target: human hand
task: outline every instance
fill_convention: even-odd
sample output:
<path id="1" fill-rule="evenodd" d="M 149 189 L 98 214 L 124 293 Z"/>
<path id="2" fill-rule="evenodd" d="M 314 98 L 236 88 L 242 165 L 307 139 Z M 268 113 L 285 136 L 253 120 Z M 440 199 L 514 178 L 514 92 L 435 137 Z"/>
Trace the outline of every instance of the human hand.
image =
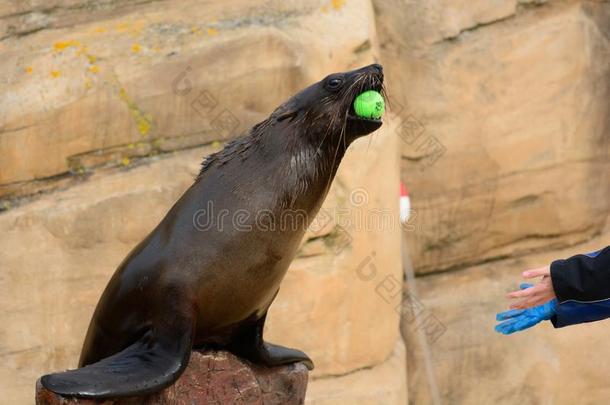
<path id="1" fill-rule="evenodd" d="M 527 288 L 512 292 L 507 295 L 508 298 L 520 298 L 520 300 L 513 302 L 510 306 L 511 309 L 526 309 L 542 305 L 556 298 L 551 279 L 550 272 L 550 266 L 546 266 L 540 268 L 523 271 L 522 276 L 526 279 L 530 279 L 541 276 L 543 278 L 535 285 Z"/>
<path id="2" fill-rule="evenodd" d="M 496 314 L 496 320 L 502 322 L 494 327 L 497 332 L 498 332 L 506 335 L 532 327 L 544 320 L 548 320 L 555 314 L 557 305 L 556 299 L 551 300 L 542 305 L 527 309 L 514 309 Z M 523 283 L 520 287 L 522 291 L 532 288 L 534 287 L 530 284 Z"/>

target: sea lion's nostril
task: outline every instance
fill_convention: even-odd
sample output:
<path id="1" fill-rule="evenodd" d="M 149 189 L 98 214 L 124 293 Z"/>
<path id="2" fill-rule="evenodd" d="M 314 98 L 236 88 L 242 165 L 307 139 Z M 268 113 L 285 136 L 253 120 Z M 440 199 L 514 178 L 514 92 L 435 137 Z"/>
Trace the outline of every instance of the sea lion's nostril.
<path id="1" fill-rule="evenodd" d="M 383 75 L 383 69 L 382 65 L 375 63 L 370 66 L 376 70 L 378 74 Z"/>

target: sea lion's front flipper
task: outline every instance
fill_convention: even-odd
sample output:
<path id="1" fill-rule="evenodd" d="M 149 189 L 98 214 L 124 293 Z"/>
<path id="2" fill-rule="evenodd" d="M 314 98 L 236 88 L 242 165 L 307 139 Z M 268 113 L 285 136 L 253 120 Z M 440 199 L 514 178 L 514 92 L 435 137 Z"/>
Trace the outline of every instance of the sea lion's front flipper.
<path id="1" fill-rule="evenodd" d="M 42 376 L 41 382 L 44 387 L 56 393 L 64 395 L 92 398 L 116 397 L 148 394 L 159 390 L 169 385 L 177 379 L 188 363 L 192 346 L 192 323 L 186 322 L 174 322 L 163 329 L 152 329 L 130 346 L 119 352 L 96 363 L 74 370 Z"/>
<path id="2" fill-rule="evenodd" d="M 310 371 L 314 368 L 313 361 L 302 351 L 273 344 L 264 342 L 262 334 L 266 317 L 266 313 L 261 318 L 252 324 L 244 328 L 240 334 L 234 337 L 228 348 L 237 355 L 251 361 L 256 364 L 263 364 L 270 367 L 299 362 L 303 362 Z"/>

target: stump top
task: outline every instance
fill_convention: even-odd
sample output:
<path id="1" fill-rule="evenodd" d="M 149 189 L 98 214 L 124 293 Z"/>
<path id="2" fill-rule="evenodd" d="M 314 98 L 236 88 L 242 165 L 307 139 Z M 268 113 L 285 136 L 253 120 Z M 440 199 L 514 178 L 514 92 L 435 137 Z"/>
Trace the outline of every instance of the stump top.
<path id="1" fill-rule="evenodd" d="M 308 369 L 301 363 L 271 368 L 255 365 L 226 351 L 193 351 L 187 368 L 175 383 L 159 392 L 145 396 L 135 397 L 110 398 L 103 400 L 96 400 L 61 396 L 47 390 L 40 385 L 40 378 L 36 384 L 36 405 L 91 405 L 95 404 L 118 405 L 144 404 L 149 405 L 174 404 L 190 404 L 212 405 L 237 404 L 292 405 L 303 404 L 308 380 Z"/>

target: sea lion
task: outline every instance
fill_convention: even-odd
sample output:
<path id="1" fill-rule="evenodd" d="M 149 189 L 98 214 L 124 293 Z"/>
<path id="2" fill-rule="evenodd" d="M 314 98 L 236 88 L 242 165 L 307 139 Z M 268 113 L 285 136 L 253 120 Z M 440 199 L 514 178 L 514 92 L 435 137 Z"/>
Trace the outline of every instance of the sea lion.
<path id="1" fill-rule="evenodd" d="M 367 90 L 383 91 L 383 71 L 381 65 L 373 64 L 356 70 L 332 74 L 301 91 L 272 112 L 268 118 L 257 124 L 244 136 L 228 143 L 222 150 L 207 157 L 196 180 L 169 211 L 160 223 L 120 264 L 103 293 L 91 320 L 82 351 L 78 369 L 43 376 L 41 382 L 44 387 L 58 394 L 94 398 L 142 395 L 157 391 L 173 383 L 186 368 L 192 348 L 223 348 L 254 363 L 273 366 L 303 361 L 311 370 L 313 362 L 301 351 L 264 342 L 262 334 L 266 315 L 307 228 L 321 206 L 347 147 L 357 138 L 375 131 L 382 125 L 381 120 L 360 118 L 355 115 L 352 104 L 357 95 Z"/>

